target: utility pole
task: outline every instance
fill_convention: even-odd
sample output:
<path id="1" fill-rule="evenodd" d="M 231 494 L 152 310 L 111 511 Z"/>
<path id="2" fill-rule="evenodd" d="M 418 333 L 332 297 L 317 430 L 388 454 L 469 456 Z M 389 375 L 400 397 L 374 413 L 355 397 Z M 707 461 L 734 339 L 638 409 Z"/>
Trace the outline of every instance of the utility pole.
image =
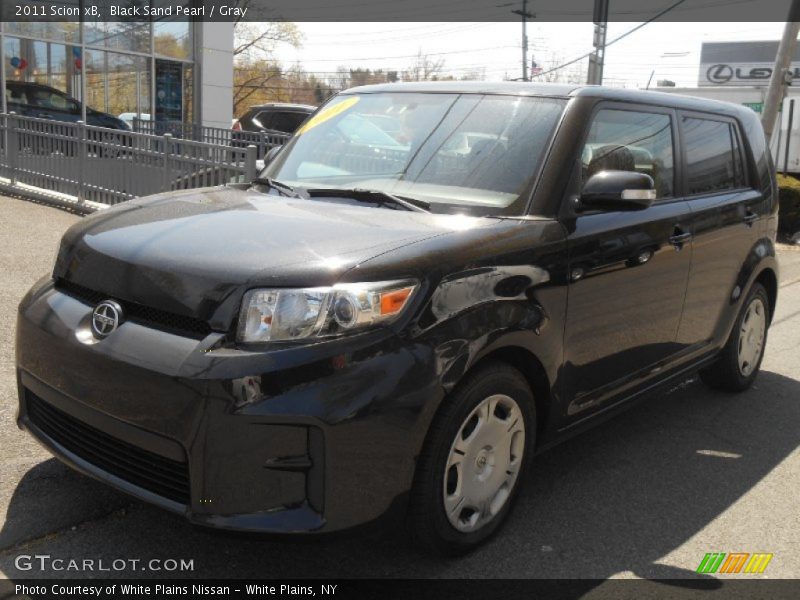
<path id="1" fill-rule="evenodd" d="M 800 0 L 793 0 L 776 57 L 765 100 L 762 122 L 768 146 L 773 134 L 779 110 L 783 100 L 787 86 L 791 84 L 793 76 L 790 67 L 796 49 L 798 33 L 800 29 Z"/>
<path id="2" fill-rule="evenodd" d="M 607 27 L 609 7 L 609 0 L 594 0 L 594 7 L 593 18 L 594 24 L 593 41 L 594 51 L 590 56 L 587 77 L 587 84 L 601 85 L 603 81 L 604 61 L 607 31 Z"/>
<path id="3" fill-rule="evenodd" d="M 521 16 L 522 30 L 522 81 L 529 81 L 527 60 L 528 50 L 527 25 L 527 19 L 536 17 L 535 15 L 527 11 L 527 0 L 522 0 L 522 9 L 510 11 Z"/>

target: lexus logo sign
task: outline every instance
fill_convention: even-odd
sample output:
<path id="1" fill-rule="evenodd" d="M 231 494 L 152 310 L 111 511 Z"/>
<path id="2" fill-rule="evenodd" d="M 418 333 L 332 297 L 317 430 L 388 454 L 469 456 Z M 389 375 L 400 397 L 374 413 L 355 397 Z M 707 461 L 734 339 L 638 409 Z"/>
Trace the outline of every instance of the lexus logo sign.
<path id="1" fill-rule="evenodd" d="M 709 65 L 701 63 L 700 78 L 700 85 L 711 86 L 737 85 L 742 86 L 767 86 L 772 74 L 773 65 L 765 63 L 749 63 L 739 64 L 717 63 Z M 789 69 L 790 80 L 800 79 L 800 66 L 794 66 Z"/>
<path id="2" fill-rule="evenodd" d="M 105 300 L 97 305 L 92 313 L 91 328 L 93 333 L 96 337 L 101 339 L 106 337 L 118 328 L 117 327 L 123 322 L 123 309 L 118 303 L 112 300 Z"/>
<path id="3" fill-rule="evenodd" d="M 734 75 L 734 70 L 730 65 L 722 64 L 717 64 L 708 68 L 706 75 L 708 81 L 717 84 L 724 84 L 730 82 Z"/>

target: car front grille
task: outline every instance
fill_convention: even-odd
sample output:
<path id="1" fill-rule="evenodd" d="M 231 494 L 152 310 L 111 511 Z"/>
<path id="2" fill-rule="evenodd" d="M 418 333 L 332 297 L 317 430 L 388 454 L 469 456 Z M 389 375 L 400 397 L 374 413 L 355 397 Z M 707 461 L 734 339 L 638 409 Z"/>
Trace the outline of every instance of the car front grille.
<path id="1" fill-rule="evenodd" d="M 177 314 L 117 298 L 112 294 L 108 294 L 90 289 L 70 281 L 60 278 L 56 280 L 55 288 L 92 306 L 104 300 L 112 298 L 120 302 L 129 320 L 151 327 L 183 335 L 202 339 L 212 331 L 208 323 L 200 319 Z"/>
<path id="2" fill-rule="evenodd" d="M 113 437 L 86 424 L 49 404 L 27 389 L 25 394 L 28 417 L 32 423 L 46 435 L 73 454 L 108 473 L 146 490 L 183 505 L 188 505 L 190 500 L 188 463 L 175 461 L 150 452 Z"/>

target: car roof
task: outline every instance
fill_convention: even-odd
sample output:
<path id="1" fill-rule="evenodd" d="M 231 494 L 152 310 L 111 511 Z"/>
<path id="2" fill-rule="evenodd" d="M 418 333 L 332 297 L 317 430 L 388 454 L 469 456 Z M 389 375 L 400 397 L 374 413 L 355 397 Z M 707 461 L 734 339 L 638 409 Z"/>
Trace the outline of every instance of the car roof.
<path id="1" fill-rule="evenodd" d="M 249 109 L 263 109 L 272 108 L 284 110 L 294 110 L 308 112 L 315 111 L 317 107 L 310 105 L 291 103 L 268 103 L 264 104 L 254 105 Z"/>
<path id="2" fill-rule="evenodd" d="M 587 97 L 622 102 L 630 102 L 690 110 L 728 114 L 747 114 L 751 109 L 729 102 L 688 96 L 672 93 L 627 89 L 590 85 L 506 81 L 502 82 L 462 81 L 438 81 L 434 82 L 413 82 L 391 83 L 362 86 L 345 90 L 342 94 L 361 93 L 402 92 L 437 93 L 483 94 L 555 97 L 569 98 L 576 97 Z"/>

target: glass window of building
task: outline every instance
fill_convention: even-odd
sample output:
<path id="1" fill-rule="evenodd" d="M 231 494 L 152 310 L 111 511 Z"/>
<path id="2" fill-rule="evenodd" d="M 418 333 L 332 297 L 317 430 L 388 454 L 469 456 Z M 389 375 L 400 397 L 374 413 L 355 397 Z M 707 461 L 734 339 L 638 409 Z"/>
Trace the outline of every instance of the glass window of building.
<path id="1" fill-rule="evenodd" d="M 13 35 L 38 38 L 76 44 L 80 42 L 80 24 L 77 22 L 6 22 L 3 24 L 5 33 Z"/>
<path id="2" fill-rule="evenodd" d="M 0 58 L 5 64 L 7 110 L 17 110 L 8 106 L 24 106 L 16 100 L 10 102 L 8 94 L 32 94 L 32 86 L 49 86 L 89 108 L 116 116 L 125 113 L 166 121 L 193 119 L 194 106 L 193 23 L 173 20 L 160 20 L 149 22 L 96 22 L 88 20 L 83 22 L 24 23 L 8 22 L 0 23 L 2 34 Z M 140 5 L 142 0 L 115 0 L 116 4 L 122 6 Z M 172 4 L 189 0 L 150 0 L 154 4 Z M 58 0 L 62 3 L 80 5 L 82 0 Z"/>
<path id="3" fill-rule="evenodd" d="M 96 22 L 94 23 L 86 23 L 86 44 L 92 46 L 100 46 L 116 50 L 122 50 L 143 53 L 150 53 L 150 23 L 134 22 Z"/>
<path id="4" fill-rule="evenodd" d="M 191 25 L 189 22 L 171 21 L 156 21 L 154 24 L 154 29 L 153 33 L 155 54 L 172 58 L 183 59 L 190 59 L 192 55 Z"/>

